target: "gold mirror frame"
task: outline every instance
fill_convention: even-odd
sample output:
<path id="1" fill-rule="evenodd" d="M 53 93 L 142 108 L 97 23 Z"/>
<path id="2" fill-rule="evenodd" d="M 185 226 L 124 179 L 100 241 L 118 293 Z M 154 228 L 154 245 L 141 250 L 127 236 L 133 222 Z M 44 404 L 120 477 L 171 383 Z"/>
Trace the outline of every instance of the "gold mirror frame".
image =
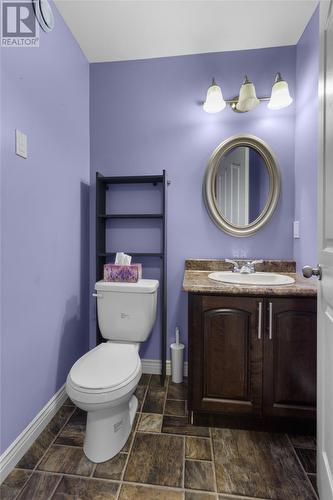
<path id="1" fill-rule="evenodd" d="M 208 212 L 214 223 L 222 230 L 229 234 L 239 237 L 244 237 L 253 235 L 265 225 L 272 216 L 279 200 L 281 185 L 280 171 L 274 154 L 269 146 L 263 141 L 256 136 L 248 135 L 236 135 L 229 138 L 223 142 L 215 149 L 210 158 L 206 170 L 203 186 L 203 190 L 205 202 Z M 215 190 L 215 179 L 222 157 L 237 146 L 250 147 L 257 151 L 261 155 L 265 162 L 269 177 L 269 192 L 266 204 L 260 215 L 252 222 L 247 225 L 241 226 L 235 225 L 228 221 L 221 213 L 218 208 L 214 194 Z"/>

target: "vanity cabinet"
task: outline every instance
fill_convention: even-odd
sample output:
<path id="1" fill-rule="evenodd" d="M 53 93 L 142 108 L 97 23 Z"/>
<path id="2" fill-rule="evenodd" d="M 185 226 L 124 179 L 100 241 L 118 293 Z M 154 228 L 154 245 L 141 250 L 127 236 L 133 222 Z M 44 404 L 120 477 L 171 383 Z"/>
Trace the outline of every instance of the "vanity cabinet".
<path id="1" fill-rule="evenodd" d="M 316 299 L 311 297 L 287 297 L 283 298 L 226 296 L 189 293 L 189 406 L 193 422 L 199 424 L 262 428 L 266 426 L 276 428 L 281 424 L 291 422 L 297 427 L 300 422 L 306 421 L 304 429 L 313 427 L 316 409 Z"/>

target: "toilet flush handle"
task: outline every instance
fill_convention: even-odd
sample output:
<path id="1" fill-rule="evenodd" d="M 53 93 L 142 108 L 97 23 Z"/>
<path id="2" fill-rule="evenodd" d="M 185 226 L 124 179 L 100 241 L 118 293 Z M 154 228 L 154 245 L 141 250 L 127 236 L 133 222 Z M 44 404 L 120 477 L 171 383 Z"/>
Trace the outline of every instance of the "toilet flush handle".
<path id="1" fill-rule="evenodd" d="M 98 293 L 92 293 L 92 296 L 98 298 L 103 298 L 103 295 Z"/>

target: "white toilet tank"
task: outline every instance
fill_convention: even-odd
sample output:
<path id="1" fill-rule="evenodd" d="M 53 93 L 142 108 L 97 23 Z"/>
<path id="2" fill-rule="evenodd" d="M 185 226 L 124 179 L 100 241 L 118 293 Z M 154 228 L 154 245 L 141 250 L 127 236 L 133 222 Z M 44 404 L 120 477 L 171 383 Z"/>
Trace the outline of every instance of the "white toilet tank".
<path id="1" fill-rule="evenodd" d="M 98 281 L 94 286 L 97 293 L 97 304 L 98 324 L 103 338 L 110 340 L 134 342 L 144 342 L 150 334 L 154 325 L 156 319 L 157 303 L 157 290 L 160 283 L 156 280 L 141 279 L 136 283 L 125 283 Z"/>

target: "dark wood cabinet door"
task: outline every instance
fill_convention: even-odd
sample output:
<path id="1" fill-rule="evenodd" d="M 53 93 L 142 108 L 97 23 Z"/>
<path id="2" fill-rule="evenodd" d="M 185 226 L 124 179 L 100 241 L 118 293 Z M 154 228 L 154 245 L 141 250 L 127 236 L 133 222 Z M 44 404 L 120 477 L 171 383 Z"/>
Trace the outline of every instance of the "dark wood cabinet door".
<path id="1" fill-rule="evenodd" d="M 297 418 L 308 418 L 315 417 L 316 403 L 316 299 L 308 298 L 279 298 L 265 301 L 265 319 L 264 354 L 264 415 Z"/>
<path id="2" fill-rule="evenodd" d="M 244 297 L 192 296 L 190 300 L 190 333 L 189 337 L 190 367 L 190 402 L 191 410 L 200 411 L 221 412 L 231 414 L 247 414 L 260 415 L 262 404 L 262 341 L 259 334 L 259 304 L 262 300 Z"/>

